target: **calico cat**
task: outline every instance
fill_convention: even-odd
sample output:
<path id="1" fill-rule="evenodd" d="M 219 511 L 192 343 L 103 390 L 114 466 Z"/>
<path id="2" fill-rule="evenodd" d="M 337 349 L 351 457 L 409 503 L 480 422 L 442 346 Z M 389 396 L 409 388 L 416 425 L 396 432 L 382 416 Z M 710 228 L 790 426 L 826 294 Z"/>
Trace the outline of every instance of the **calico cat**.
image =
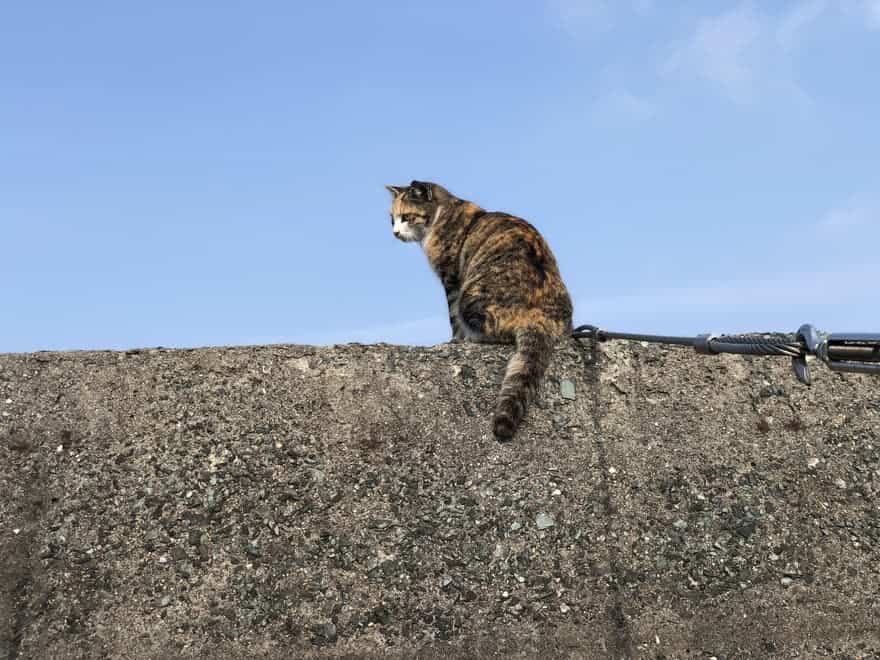
<path id="1" fill-rule="evenodd" d="M 508 364 L 494 413 L 493 432 L 498 440 L 510 440 L 524 418 L 529 403 L 535 396 L 547 367 L 556 340 L 572 332 L 572 304 L 553 255 L 539 232 L 525 220 L 500 212 L 488 212 L 472 202 L 455 197 L 443 187 L 429 182 L 412 181 L 409 186 L 385 186 L 392 193 L 391 218 L 394 235 L 404 242 L 419 242 L 446 291 L 453 341 L 515 344 L 516 350 Z"/>

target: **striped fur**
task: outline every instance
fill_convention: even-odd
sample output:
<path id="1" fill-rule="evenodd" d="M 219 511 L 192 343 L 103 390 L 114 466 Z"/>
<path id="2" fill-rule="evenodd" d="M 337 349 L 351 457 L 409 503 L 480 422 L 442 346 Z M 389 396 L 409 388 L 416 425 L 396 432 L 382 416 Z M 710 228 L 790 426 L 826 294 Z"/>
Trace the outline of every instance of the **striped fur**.
<path id="1" fill-rule="evenodd" d="M 572 305 L 555 260 L 546 242 L 535 228 L 523 219 L 505 213 L 488 212 L 471 202 L 456 197 L 435 183 L 414 181 L 408 186 L 387 186 L 392 195 L 391 218 L 394 233 L 400 240 L 420 243 L 446 291 L 453 341 L 515 344 L 516 349 L 508 365 L 496 406 L 492 430 L 499 440 L 511 439 L 524 418 L 529 404 L 535 397 L 549 362 L 555 341 L 571 332 Z"/>

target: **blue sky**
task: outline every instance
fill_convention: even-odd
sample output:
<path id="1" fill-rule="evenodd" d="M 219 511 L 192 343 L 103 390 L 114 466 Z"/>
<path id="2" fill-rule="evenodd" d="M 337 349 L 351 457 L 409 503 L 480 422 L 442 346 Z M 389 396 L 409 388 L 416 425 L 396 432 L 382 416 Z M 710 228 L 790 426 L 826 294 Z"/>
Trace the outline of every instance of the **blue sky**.
<path id="1" fill-rule="evenodd" d="M 444 295 L 417 246 L 398 243 L 391 234 L 385 185 L 432 179 L 485 207 L 525 216 L 541 229 L 555 251 L 575 302 L 575 320 L 615 330 L 682 333 L 793 330 L 806 321 L 828 331 L 880 331 L 878 240 L 880 236 L 880 0 L 665 3 L 647 0 L 596 0 L 397 2 L 83 2 L 6 2 L 0 21 L 0 351 L 285 343 L 379 342 L 433 344 L 448 338 Z"/>

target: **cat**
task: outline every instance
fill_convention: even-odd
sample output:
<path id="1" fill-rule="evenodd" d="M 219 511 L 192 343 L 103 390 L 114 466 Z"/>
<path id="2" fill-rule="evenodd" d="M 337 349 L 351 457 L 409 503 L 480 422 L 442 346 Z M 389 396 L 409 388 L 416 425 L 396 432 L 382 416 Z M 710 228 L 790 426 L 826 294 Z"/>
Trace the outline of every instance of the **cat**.
<path id="1" fill-rule="evenodd" d="M 386 186 L 392 196 L 391 221 L 394 235 L 403 242 L 420 242 L 433 269 L 445 288 L 453 341 L 514 344 L 516 349 L 507 366 L 493 416 L 493 435 L 500 441 L 510 440 L 514 436 L 539 388 L 557 340 L 572 332 L 572 303 L 553 255 L 540 233 L 525 220 L 505 213 L 487 211 L 469 201 L 457 198 L 439 184 L 412 180 L 409 186 Z"/>

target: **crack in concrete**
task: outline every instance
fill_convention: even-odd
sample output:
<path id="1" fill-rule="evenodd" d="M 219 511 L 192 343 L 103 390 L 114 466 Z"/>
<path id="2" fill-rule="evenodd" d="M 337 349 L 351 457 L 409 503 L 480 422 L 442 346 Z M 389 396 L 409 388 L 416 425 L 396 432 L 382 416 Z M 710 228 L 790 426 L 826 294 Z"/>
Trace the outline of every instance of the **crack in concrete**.
<path id="1" fill-rule="evenodd" d="M 604 515 L 604 529 L 606 540 L 612 536 L 611 520 L 614 510 L 608 478 L 609 472 L 607 453 L 603 437 L 600 389 L 600 353 L 595 340 L 590 340 L 588 349 L 585 341 L 575 340 L 584 361 L 587 382 L 590 386 L 590 415 L 596 434 L 595 442 L 597 450 L 600 475 L 599 491 Z M 620 579 L 621 575 L 619 554 L 614 544 L 608 543 L 606 547 L 609 561 L 611 581 L 610 585 L 614 601 L 607 613 L 612 624 L 613 644 L 612 652 L 614 657 L 633 658 L 633 646 L 632 633 L 623 609 L 623 596 L 620 589 Z"/>
<path id="2" fill-rule="evenodd" d="M 37 578 L 38 565 L 34 561 L 34 549 L 39 523 L 46 510 L 46 494 L 40 495 L 45 479 L 45 469 L 35 468 L 36 477 L 27 480 L 20 505 L 21 512 L 26 519 L 20 532 L 2 548 L 2 556 L 8 557 L 4 568 L 0 573 L 0 593 L 5 592 L 5 603 L 0 603 L 0 610 L 10 610 L 5 613 L 8 623 L 6 629 L 5 650 L 7 660 L 18 660 L 26 631 L 33 618 L 33 613 L 29 605 Z"/>
<path id="3" fill-rule="evenodd" d="M 32 572 L 28 567 L 29 559 L 26 544 L 23 555 L 18 557 L 20 563 L 16 562 L 12 570 L 16 572 L 21 571 L 13 589 L 10 590 L 10 603 L 16 609 L 12 620 L 11 633 L 8 643 L 8 660 L 15 660 L 19 658 L 21 646 L 28 621 L 27 595 L 33 580 Z"/>

